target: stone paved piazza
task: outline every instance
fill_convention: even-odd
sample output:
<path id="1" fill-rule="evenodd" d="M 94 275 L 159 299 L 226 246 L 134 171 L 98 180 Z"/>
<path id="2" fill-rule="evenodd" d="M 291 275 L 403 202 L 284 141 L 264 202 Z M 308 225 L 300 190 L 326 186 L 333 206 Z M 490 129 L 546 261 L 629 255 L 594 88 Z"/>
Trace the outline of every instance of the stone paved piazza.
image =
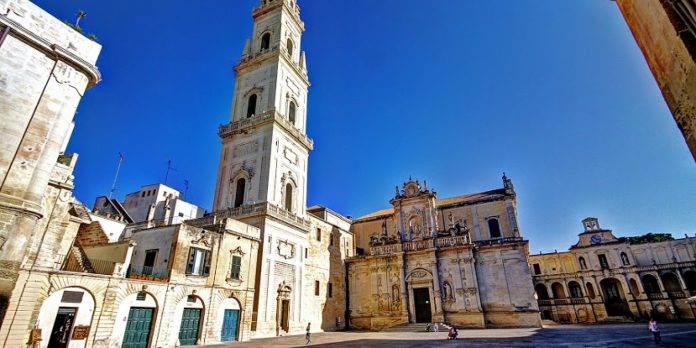
<path id="1" fill-rule="evenodd" d="M 655 347 L 651 333 L 647 329 L 647 324 L 616 324 L 614 325 L 570 325 L 549 327 L 542 329 L 499 329 L 477 330 L 460 330 L 460 339 L 456 341 L 446 340 L 446 332 L 431 333 L 425 332 L 339 332 L 312 334 L 312 344 L 306 346 L 321 347 L 378 347 L 382 348 L 399 347 L 566 347 Z M 662 344 L 658 347 L 693 347 L 696 339 L 696 324 L 690 323 L 661 324 L 662 336 Z M 304 336 L 289 336 L 288 337 L 261 339 L 248 342 L 213 346 L 214 347 L 257 347 L 272 348 L 305 346 Z"/>

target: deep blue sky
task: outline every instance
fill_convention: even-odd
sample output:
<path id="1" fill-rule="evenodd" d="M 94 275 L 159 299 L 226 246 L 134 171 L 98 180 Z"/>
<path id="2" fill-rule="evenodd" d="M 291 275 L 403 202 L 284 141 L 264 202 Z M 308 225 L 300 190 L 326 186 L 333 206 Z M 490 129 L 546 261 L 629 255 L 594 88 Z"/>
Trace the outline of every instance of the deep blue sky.
<path id="1" fill-rule="evenodd" d="M 614 2 L 602 0 L 589 1 L 301 0 L 302 16 L 307 28 L 302 47 L 307 53 L 310 81 L 308 133 L 315 140 L 315 149 L 310 155 L 308 205 L 321 204 L 347 215 L 357 216 L 388 206 L 395 186 L 410 177 L 428 180 L 442 198 L 501 187 L 500 175 L 505 170 L 516 184 L 521 231 L 531 242 L 531 252 L 563 250 L 576 241 L 583 217 L 594 216 L 619 236 L 668 231 L 677 236 L 696 231 L 696 167 L 641 54 Z M 109 192 L 119 151 L 126 155 L 116 191 L 119 198 L 145 184 L 163 181 L 168 158 L 177 170 L 170 175 L 169 185 L 182 189 L 185 178 L 192 183 L 187 199 L 206 208 L 211 207 L 220 148 L 217 126 L 228 121 L 234 80 L 233 67 L 252 28 L 251 10 L 259 0 L 141 1 L 40 0 L 35 2 L 59 18 L 72 19 L 79 8 L 88 12 L 81 26 L 98 37 L 104 48 L 98 62 L 104 81 L 86 93 L 76 115 L 77 125 L 68 151 L 80 153 L 76 175 L 76 196 L 90 207 L 95 197 Z"/>

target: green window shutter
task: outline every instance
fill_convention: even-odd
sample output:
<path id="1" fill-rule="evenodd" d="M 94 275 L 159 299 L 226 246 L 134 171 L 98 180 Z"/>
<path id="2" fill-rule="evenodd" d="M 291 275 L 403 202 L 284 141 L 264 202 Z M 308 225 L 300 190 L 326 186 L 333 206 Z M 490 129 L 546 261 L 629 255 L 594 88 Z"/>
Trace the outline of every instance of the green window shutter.
<path id="1" fill-rule="evenodd" d="M 211 251 L 207 250 L 205 250 L 204 253 L 204 261 L 203 276 L 208 276 L 210 272 L 211 264 L 211 258 L 212 254 Z"/>
<path id="2" fill-rule="evenodd" d="M 189 248 L 188 260 L 186 270 L 186 274 L 192 274 L 194 270 L 195 264 L 195 248 Z"/>

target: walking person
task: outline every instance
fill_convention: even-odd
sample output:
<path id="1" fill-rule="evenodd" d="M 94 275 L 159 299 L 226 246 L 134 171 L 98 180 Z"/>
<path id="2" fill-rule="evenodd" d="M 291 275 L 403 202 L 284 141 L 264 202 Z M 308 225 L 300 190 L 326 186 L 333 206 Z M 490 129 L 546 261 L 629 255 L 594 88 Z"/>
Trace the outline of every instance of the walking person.
<path id="1" fill-rule="evenodd" d="M 652 318 L 651 317 L 648 327 L 649 329 L 653 334 L 656 345 L 661 343 L 660 330 L 657 322 Z"/>
<path id="2" fill-rule="evenodd" d="M 312 343 L 311 342 L 310 338 L 311 332 L 310 334 L 311 327 L 311 323 L 312 322 L 308 323 L 306 330 L 306 344 Z"/>

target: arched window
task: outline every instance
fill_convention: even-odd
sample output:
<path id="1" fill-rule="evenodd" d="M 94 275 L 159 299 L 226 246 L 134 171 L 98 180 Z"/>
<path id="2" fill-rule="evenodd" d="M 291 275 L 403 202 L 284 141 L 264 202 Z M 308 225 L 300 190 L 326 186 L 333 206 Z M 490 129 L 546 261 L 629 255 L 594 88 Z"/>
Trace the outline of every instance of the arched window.
<path id="1" fill-rule="evenodd" d="M 640 292 L 639 291 L 638 285 L 635 279 L 630 279 L 629 284 L 631 292 L 633 296 L 639 296 Z"/>
<path id="2" fill-rule="evenodd" d="M 552 291 L 554 299 L 562 299 L 566 298 L 565 292 L 562 285 L 560 283 L 556 282 L 552 284 Z"/>
<path id="3" fill-rule="evenodd" d="M 592 299 L 594 299 L 596 297 L 593 285 L 589 282 L 587 282 L 586 285 L 587 290 L 588 294 L 588 296 Z"/>
<path id="4" fill-rule="evenodd" d="M 248 102 L 247 109 L 247 113 L 246 117 L 249 118 L 255 115 L 256 112 L 257 96 L 256 94 L 253 94 L 249 97 Z"/>
<path id="5" fill-rule="evenodd" d="M 289 211 L 292 211 L 292 204 L 293 188 L 292 184 L 288 183 L 287 185 L 286 183 L 285 193 L 285 197 L 284 208 Z"/>
<path id="6" fill-rule="evenodd" d="M 661 275 L 661 277 L 662 283 L 666 291 L 671 292 L 679 292 L 681 291 L 681 287 L 679 281 L 677 277 L 674 273 L 670 272 L 667 272 Z"/>
<path id="7" fill-rule="evenodd" d="M 549 299 L 549 295 L 546 286 L 543 284 L 540 283 L 535 286 L 535 290 L 537 297 L 537 299 L 542 300 L 547 300 Z"/>
<path id="8" fill-rule="evenodd" d="M 287 39 L 286 47 L 289 55 L 291 56 L 293 55 L 294 45 L 291 39 Z"/>
<path id="9" fill-rule="evenodd" d="M 234 207 L 236 208 L 242 206 L 244 202 L 244 198 L 246 182 L 245 178 L 241 178 L 237 180 Z"/>
<path id="10" fill-rule="evenodd" d="M 630 262 L 626 253 L 625 252 L 621 252 L 620 256 L 622 261 L 622 263 L 625 267 L 626 266 L 630 265 Z"/>
<path id="11" fill-rule="evenodd" d="M 649 274 L 645 274 L 642 278 L 643 287 L 645 292 L 649 294 L 654 293 L 660 293 L 660 289 L 656 279 L 653 275 Z"/>
<path id="12" fill-rule="evenodd" d="M 586 270 L 587 268 L 586 262 L 584 258 L 585 257 L 579 257 L 578 261 L 579 261 L 580 266 L 581 270 Z"/>
<path id="13" fill-rule="evenodd" d="M 500 226 L 498 220 L 499 219 L 492 218 L 488 220 L 488 225 L 490 234 L 490 238 L 500 238 L 501 236 Z"/>
<path id="14" fill-rule="evenodd" d="M 696 292 L 696 272 L 692 271 L 687 271 L 683 273 L 683 277 L 685 284 L 686 282 L 687 289 L 693 292 Z"/>
<path id="15" fill-rule="evenodd" d="M 262 51 L 267 50 L 270 48 L 271 33 L 266 33 L 262 36 L 261 43 L 261 49 Z"/>
<path id="16" fill-rule="evenodd" d="M 572 281 L 568 283 L 568 286 L 571 298 L 581 298 L 583 297 L 582 290 L 580 286 L 577 282 L 573 281 Z"/>
<path id="17" fill-rule="evenodd" d="M 295 125 L 296 117 L 296 106 L 294 102 L 292 100 L 289 104 L 289 113 L 288 111 L 289 118 L 290 124 L 291 122 L 294 126 Z"/>

